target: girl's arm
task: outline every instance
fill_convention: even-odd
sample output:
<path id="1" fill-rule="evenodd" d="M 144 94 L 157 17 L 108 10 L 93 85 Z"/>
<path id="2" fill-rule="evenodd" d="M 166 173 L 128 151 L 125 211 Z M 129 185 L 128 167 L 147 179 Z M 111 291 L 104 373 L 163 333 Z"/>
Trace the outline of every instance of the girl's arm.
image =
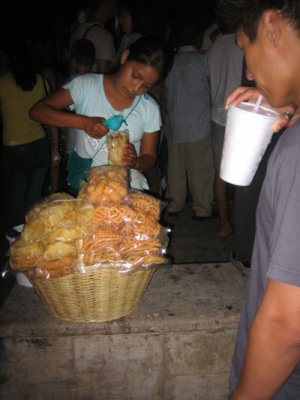
<path id="1" fill-rule="evenodd" d="M 140 155 L 138 156 L 135 149 L 134 145 L 132 143 L 128 143 L 126 146 L 123 157 L 123 160 L 126 165 L 130 167 L 138 170 L 142 172 L 145 172 L 151 169 L 155 164 L 157 160 L 157 149 L 160 131 L 149 133 L 144 133 L 141 143 Z"/>
<path id="2" fill-rule="evenodd" d="M 109 130 L 102 124 L 103 118 L 99 117 L 90 117 L 73 113 L 66 111 L 69 106 L 73 104 L 73 102 L 68 89 L 61 88 L 37 102 L 30 110 L 30 117 L 35 120 L 41 123 L 59 127 L 75 128 L 83 130 L 90 136 L 96 138 L 102 138 Z"/>

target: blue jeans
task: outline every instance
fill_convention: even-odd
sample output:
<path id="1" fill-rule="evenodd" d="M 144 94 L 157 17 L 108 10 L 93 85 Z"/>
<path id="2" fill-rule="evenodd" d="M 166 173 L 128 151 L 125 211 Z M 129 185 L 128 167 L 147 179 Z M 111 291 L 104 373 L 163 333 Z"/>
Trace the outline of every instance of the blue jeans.
<path id="1" fill-rule="evenodd" d="M 39 140 L 22 145 L 14 146 L 4 146 L 4 158 L 5 177 L 7 181 L 7 202 L 9 217 L 8 226 L 11 227 L 24 223 L 26 213 L 35 203 L 41 199 L 42 195 L 43 187 L 50 160 L 49 145 L 46 137 Z"/>

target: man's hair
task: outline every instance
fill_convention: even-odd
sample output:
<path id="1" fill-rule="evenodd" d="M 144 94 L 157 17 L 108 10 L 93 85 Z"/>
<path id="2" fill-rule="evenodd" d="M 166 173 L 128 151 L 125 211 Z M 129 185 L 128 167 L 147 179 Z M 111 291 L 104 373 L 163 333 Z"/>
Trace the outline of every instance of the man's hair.
<path id="1" fill-rule="evenodd" d="M 281 15 L 289 21 L 295 30 L 296 30 L 300 33 L 300 0 L 217 0 L 216 11 L 218 21 L 220 21 L 220 25 L 230 27 L 231 31 L 235 31 L 241 27 L 245 32 L 251 41 L 254 41 L 256 37 L 260 18 L 265 11 L 269 9 L 275 9 L 280 11 Z"/>
<path id="2" fill-rule="evenodd" d="M 96 54 L 94 45 L 90 40 L 85 38 L 81 38 L 74 42 L 71 47 L 70 54 L 71 57 L 74 58 L 79 65 L 84 67 L 87 66 L 92 66 L 95 62 L 96 58 Z"/>

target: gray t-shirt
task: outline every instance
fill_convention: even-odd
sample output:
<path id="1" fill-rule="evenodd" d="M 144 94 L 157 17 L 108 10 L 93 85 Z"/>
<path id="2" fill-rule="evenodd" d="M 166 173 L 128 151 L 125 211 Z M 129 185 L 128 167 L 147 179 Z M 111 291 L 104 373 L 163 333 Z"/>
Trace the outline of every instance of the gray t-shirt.
<path id="1" fill-rule="evenodd" d="M 242 367 L 243 359 L 248 337 L 248 330 L 255 316 L 264 294 L 268 278 L 292 285 L 300 286 L 300 247 L 299 243 L 300 233 L 300 122 L 285 131 L 279 140 L 269 159 L 266 176 L 261 191 L 256 214 L 256 231 L 255 240 L 251 263 L 251 274 L 248 284 L 247 293 L 244 307 L 242 311 L 240 323 L 237 336 L 235 352 L 233 360 L 230 385 L 232 390 L 236 384 Z M 274 399 L 300 399 L 300 363 L 297 368 L 282 389 Z M 286 397 L 288 393 L 290 397 Z"/>

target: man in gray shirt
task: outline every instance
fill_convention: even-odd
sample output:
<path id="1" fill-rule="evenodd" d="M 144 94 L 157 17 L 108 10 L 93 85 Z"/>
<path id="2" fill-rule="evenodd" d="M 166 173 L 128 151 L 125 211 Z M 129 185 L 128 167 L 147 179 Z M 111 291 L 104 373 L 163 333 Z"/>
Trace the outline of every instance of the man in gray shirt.
<path id="1" fill-rule="evenodd" d="M 238 331 L 230 381 L 231 400 L 300 400 L 300 245 L 300 122 L 294 116 L 295 124 L 284 132 L 270 158 L 261 192 L 256 214 L 256 233 L 251 265 L 251 274 L 247 289 L 247 293 Z M 248 69 L 248 76 L 255 80 L 257 87 L 263 90 L 266 98 L 271 106 L 286 111 L 290 105 L 300 105 L 300 52 L 294 50 L 300 48 L 300 0 L 219 0 L 220 14 L 225 18 L 229 18 L 237 23 L 237 43 L 244 51 Z M 247 99 L 256 101 L 258 89 L 239 88 L 227 98 L 227 103 L 237 104 Z M 278 130 L 288 123 L 284 113 L 274 129 Z"/>
<path id="2" fill-rule="evenodd" d="M 213 178 L 214 174 L 210 132 L 210 95 L 208 83 L 205 72 L 205 64 L 203 55 L 197 50 L 196 45 L 199 38 L 199 29 L 196 24 L 187 22 L 175 30 L 179 40 L 175 43 L 178 49 L 172 68 L 166 80 L 166 93 L 168 116 L 169 116 L 168 171 L 167 179 L 168 183 L 168 194 L 171 199 L 168 209 L 169 214 L 173 215 L 182 211 L 186 204 L 188 188 L 192 197 L 192 206 L 194 213 L 194 218 L 201 221 L 211 217 L 213 196 Z"/>

